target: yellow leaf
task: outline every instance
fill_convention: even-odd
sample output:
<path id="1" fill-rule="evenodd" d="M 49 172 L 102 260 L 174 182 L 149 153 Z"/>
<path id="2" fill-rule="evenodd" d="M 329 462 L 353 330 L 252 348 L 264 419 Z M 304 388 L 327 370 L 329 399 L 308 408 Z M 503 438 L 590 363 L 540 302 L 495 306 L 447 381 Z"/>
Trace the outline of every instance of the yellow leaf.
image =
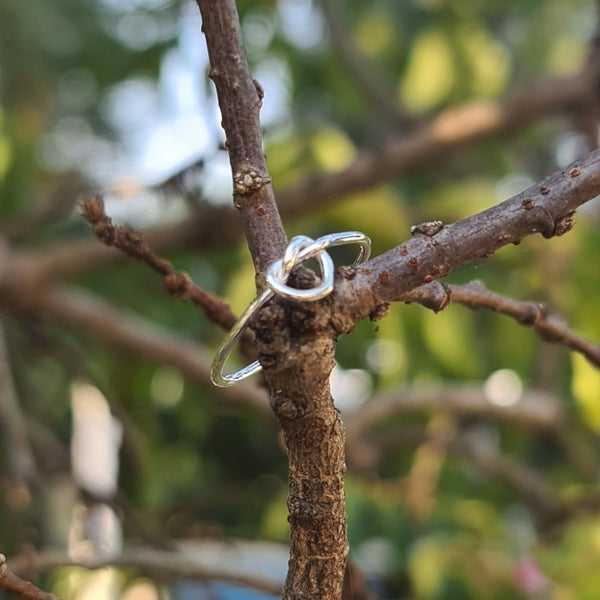
<path id="1" fill-rule="evenodd" d="M 355 32 L 355 40 L 358 47 L 363 53 L 372 57 L 376 57 L 385 53 L 391 46 L 397 33 L 393 23 L 388 16 L 376 10 L 370 9 L 359 22 Z"/>
<path id="2" fill-rule="evenodd" d="M 348 166 L 354 159 L 356 155 L 356 151 L 354 146 L 348 137 L 341 131 L 332 127 L 326 127 L 317 131 L 313 137 L 311 143 L 314 155 L 320 167 L 327 171 L 333 171 L 341 169 Z"/>
<path id="3" fill-rule="evenodd" d="M 439 590 L 442 582 L 442 578 L 445 568 L 444 549 L 436 539 L 426 539 L 419 542 L 413 549 L 411 555 L 409 568 L 414 590 L 418 598 L 433 598 Z"/>
<path id="4" fill-rule="evenodd" d="M 573 373 L 572 388 L 573 394 L 582 417 L 587 424 L 596 432 L 600 432 L 600 370 L 592 365 L 583 357 L 576 353 L 572 353 L 572 359 Z"/>
<path id="5" fill-rule="evenodd" d="M 471 64 L 473 78 L 471 85 L 472 92 L 480 97 L 493 97 L 503 90 L 508 79 L 510 65 L 508 55 L 503 46 L 491 37 L 483 28 L 468 27 L 461 31 L 458 38 L 461 42 Z"/>
<path id="6" fill-rule="evenodd" d="M 409 59 L 406 75 L 402 83 L 401 94 L 403 102 L 407 109 L 417 112 L 425 112 L 435 107 L 447 98 L 451 91 L 455 80 L 455 66 L 448 40 L 441 30 L 433 29 L 423 32 L 413 46 Z"/>

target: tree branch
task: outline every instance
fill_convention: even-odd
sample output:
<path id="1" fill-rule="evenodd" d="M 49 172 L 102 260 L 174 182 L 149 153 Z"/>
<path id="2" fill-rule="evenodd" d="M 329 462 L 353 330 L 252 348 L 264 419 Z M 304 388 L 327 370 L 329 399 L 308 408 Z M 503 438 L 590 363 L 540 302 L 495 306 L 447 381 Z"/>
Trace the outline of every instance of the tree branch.
<path id="1" fill-rule="evenodd" d="M 533 302 L 521 302 L 490 292 L 479 282 L 471 282 L 470 284 L 450 286 L 450 301 L 464 305 L 474 309 L 490 309 L 512 317 L 522 324 L 531 327 L 546 341 L 563 345 L 585 356 L 591 363 L 600 368 L 600 346 L 594 345 L 574 334 L 560 316 L 553 314 L 549 314 L 544 306 Z"/>
<path id="2" fill-rule="evenodd" d="M 518 301 L 496 293 L 489 291 L 481 281 L 474 281 L 463 285 L 445 284 L 435 281 L 410 291 L 403 296 L 403 301 L 407 303 L 416 302 L 437 312 L 444 310 L 450 303 L 460 304 L 475 310 L 486 309 L 501 313 L 513 318 L 521 324 L 532 328 L 544 341 L 563 345 L 585 356 L 591 363 L 600 368 L 600 346 L 594 345 L 572 332 L 562 317 L 549 313 L 543 304 L 527 301 Z"/>
<path id="3" fill-rule="evenodd" d="M 265 160 L 259 116 L 263 92 L 259 84 L 251 78 L 242 44 L 238 15 L 234 0 L 221 0 L 215 3 L 211 0 L 197 0 L 201 13 L 211 66 L 209 77 L 214 81 L 221 111 L 233 176 L 234 196 L 234 205 L 240 212 L 248 244 L 258 275 L 262 274 L 273 262 L 283 256 L 287 243 L 287 239 L 276 204 Z"/>
<path id="4" fill-rule="evenodd" d="M 564 234 L 572 228 L 575 212 L 578 207 L 600 194 L 600 151 L 595 151 L 515 196 L 485 211 L 430 232 L 426 228 L 417 226 L 410 239 L 397 247 L 354 269 L 340 270 L 332 300 L 337 312 L 349 319 L 346 328 L 366 316 L 383 314 L 386 303 L 404 300 L 407 292 L 443 276 L 475 260 L 487 258 L 500 248 L 510 243 L 517 244 L 528 235 L 540 233 L 547 238 Z"/>
<path id="5" fill-rule="evenodd" d="M 133 569 L 152 578 L 161 578 L 195 580 L 205 581 L 210 580 L 222 581 L 246 587 L 276 596 L 281 595 L 281 583 L 258 577 L 238 573 L 233 569 L 221 568 L 208 568 L 191 560 L 182 552 L 161 551 L 144 548 L 140 548 L 127 551 L 118 556 L 93 560 L 74 560 L 64 554 L 49 552 L 10 560 L 11 568 L 17 573 L 24 572 L 35 573 L 61 567 L 79 567 L 91 570 L 107 567 Z M 53 595 L 31 597 L 31 600 L 56 600 Z"/>
<path id="6" fill-rule="evenodd" d="M 184 300 L 188 299 L 200 308 L 208 319 L 227 331 L 233 327 L 237 320 L 228 303 L 214 294 L 204 290 L 195 285 L 186 273 L 176 271 L 170 262 L 158 256 L 145 241 L 140 233 L 130 228 L 121 226 L 115 226 L 110 218 L 105 214 L 103 199 L 97 195 L 86 199 L 82 205 L 82 213 L 84 217 L 94 228 L 94 232 L 100 241 L 106 245 L 116 247 L 128 255 L 146 264 L 163 277 L 167 292 L 173 299 Z M 240 343 L 240 347 L 244 356 L 251 360 L 255 360 L 254 344 L 249 334 L 245 334 Z"/>
<path id="7" fill-rule="evenodd" d="M 352 165 L 341 171 L 314 175 L 277 193 L 281 214 L 285 217 L 295 217 L 332 202 L 344 195 L 354 193 L 393 178 L 397 179 L 408 173 L 431 167 L 433 163 L 456 155 L 458 150 L 488 138 L 510 133 L 547 115 L 576 111 L 587 102 L 595 73 L 588 67 L 581 72 L 570 77 L 545 81 L 512 96 L 497 104 L 469 103 L 443 112 L 420 130 L 406 138 L 394 138 L 378 151 L 363 152 Z M 111 248 L 104 247 L 88 239 L 55 244 L 40 250 L 21 252 L 15 255 L 9 269 L 33 282 L 74 278 L 91 270 L 105 267 L 122 259 L 122 255 Z M 180 223 L 150 228 L 143 233 L 150 246 L 158 251 L 168 249 L 221 247 L 236 242 L 242 232 L 239 221 L 230 209 L 204 204 L 189 218 Z"/>
<path id="8" fill-rule="evenodd" d="M 57 597 L 38 588 L 31 583 L 21 579 L 9 570 L 6 564 L 6 557 L 0 553 L 0 588 L 25 600 L 58 600 Z"/>
<path id="9" fill-rule="evenodd" d="M 499 406 L 491 403 L 487 398 L 481 385 L 475 384 L 456 384 L 444 383 L 439 385 L 405 387 L 388 390 L 374 396 L 358 410 L 346 418 L 346 425 L 348 442 L 361 436 L 375 424 L 384 422 L 398 414 L 421 412 L 448 412 L 454 415 L 463 415 L 505 420 L 525 426 L 546 430 L 555 429 L 563 423 L 564 416 L 561 404 L 554 396 L 542 391 L 526 391 L 516 404 L 511 406 Z"/>
<path id="10" fill-rule="evenodd" d="M 72 289 L 50 289 L 39 298 L 37 306 L 29 308 L 37 314 L 57 319 L 67 324 L 85 329 L 120 348 L 161 364 L 168 364 L 177 368 L 187 377 L 203 385 L 210 384 L 210 359 L 203 348 L 188 340 L 174 336 L 172 333 L 136 315 L 125 315 L 119 310 L 101 301 L 83 293 Z M 212 392 L 232 405 L 247 406 L 270 418 L 271 414 L 264 392 L 253 384 L 243 383 L 233 388 L 214 388 Z"/>
<path id="11" fill-rule="evenodd" d="M 329 389 L 329 375 L 334 363 L 334 342 L 337 334 L 322 303 L 303 304 L 274 300 L 261 309 L 252 325 L 256 334 L 259 356 L 270 392 L 270 404 L 281 425 L 289 459 L 289 488 L 288 505 L 291 533 L 290 562 L 283 595 L 284 600 L 315 600 L 341 598 L 348 551 L 344 497 L 344 428 Z M 261 275 L 270 264 L 284 255 L 287 242 L 275 203 L 264 159 L 258 115 L 262 90 L 250 79 L 242 47 L 236 8 L 233 0 L 223 0 L 217 3 L 207 0 L 197 0 L 201 11 L 211 64 L 211 76 L 216 85 L 229 149 L 234 181 L 234 203 L 241 212 L 249 247 L 255 263 L 258 289 L 264 286 Z M 299 270 L 297 284 L 314 283 L 306 272 Z"/>
<path id="12" fill-rule="evenodd" d="M 415 386 L 389 390 L 378 394 L 373 397 L 357 411 L 346 418 L 347 441 L 346 448 L 346 456 L 351 467 L 360 471 L 370 471 L 377 454 L 372 445 L 365 440 L 368 430 L 375 426 L 386 422 L 401 414 L 420 412 L 437 413 L 448 413 L 454 416 L 464 415 L 490 419 L 505 420 L 527 427 L 556 431 L 564 423 L 564 416 L 560 402 L 554 397 L 542 391 L 529 391 L 524 393 L 517 404 L 510 406 L 497 406 L 488 400 L 481 385 L 473 384 L 453 384 L 445 383 L 437 386 Z"/>
<path id="13" fill-rule="evenodd" d="M 442 112 L 416 132 L 408 137 L 391 139 L 380 150 L 364 152 L 349 166 L 338 172 L 314 175 L 276 194 L 285 215 L 304 213 L 309 209 L 319 207 L 343 195 L 358 192 L 390 179 L 399 180 L 403 175 L 439 165 L 440 161 L 453 157 L 462 148 L 493 137 L 510 133 L 542 117 L 558 113 L 576 113 L 586 102 L 597 73 L 588 66 L 582 72 L 570 77 L 545 81 L 514 94 L 499 103 L 471 102 Z"/>

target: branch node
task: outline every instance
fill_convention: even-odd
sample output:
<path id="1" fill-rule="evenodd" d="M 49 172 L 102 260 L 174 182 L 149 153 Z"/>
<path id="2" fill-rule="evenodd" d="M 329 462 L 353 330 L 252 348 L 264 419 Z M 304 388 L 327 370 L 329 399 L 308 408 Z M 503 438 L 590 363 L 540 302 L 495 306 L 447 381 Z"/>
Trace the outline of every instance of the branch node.
<path id="1" fill-rule="evenodd" d="M 264 97 L 264 89 L 260 83 L 255 79 L 253 79 L 253 82 L 257 92 L 261 104 Z"/>
<path id="2" fill-rule="evenodd" d="M 290 420 L 294 420 L 304 416 L 304 409 L 296 402 L 293 399 L 289 398 L 281 392 L 277 392 L 270 397 L 270 406 L 277 417 Z"/>
<path id="3" fill-rule="evenodd" d="M 180 300 L 186 300 L 192 297 L 193 289 L 193 284 L 190 278 L 186 273 L 180 272 L 173 272 L 168 274 L 164 278 L 164 282 L 168 293 L 172 298 Z"/>
<path id="4" fill-rule="evenodd" d="M 526 210 L 531 210 L 534 206 L 533 202 L 531 198 L 527 198 L 522 201 L 522 207 Z"/>
<path id="5" fill-rule="evenodd" d="M 375 309 L 368 315 L 369 321 L 374 322 L 380 320 L 386 316 L 389 312 L 390 308 L 390 303 L 384 303 L 375 307 Z"/>
<path id="6" fill-rule="evenodd" d="M 444 226 L 443 222 L 439 220 L 429 221 L 418 224 L 411 227 L 410 231 L 411 235 L 420 234 L 430 237 L 432 237 L 438 233 L 442 230 Z"/>
<path id="7" fill-rule="evenodd" d="M 95 224 L 93 228 L 94 232 L 98 239 L 108 246 L 113 246 L 116 238 L 114 227 L 110 221 L 106 219 L 100 221 Z"/>
<path id="8" fill-rule="evenodd" d="M 576 212 L 572 211 L 557 221 L 554 231 L 554 236 L 561 236 L 565 234 L 570 231 L 573 227 L 574 223 L 574 219 Z"/>
<path id="9" fill-rule="evenodd" d="M 517 321 L 523 325 L 530 327 L 534 327 L 543 316 L 544 318 L 545 308 L 543 304 L 538 304 L 529 302 L 522 305 L 524 309 L 523 314 L 517 317 Z"/>
<path id="10" fill-rule="evenodd" d="M 547 226 L 546 223 L 543 228 L 540 228 L 540 232 L 544 238 L 548 239 L 555 236 L 556 226 L 556 222 L 553 215 L 551 213 L 543 204 L 538 206 L 547 218 L 548 222 Z"/>
<path id="11" fill-rule="evenodd" d="M 266 184 L 270 183 L 270 177 L 260 174 L 256 169 L 249 167 L 241 169 L 234 174 L 233 180 L 235 193 L 242 196 L 247 196 L 258 191 Z"/>
<path id="12" fill-rule="evenodd" d="M 87 221 L 93 225 L 98 223 L 105 218 L 104 203 L 102 197 L 98 195 L 87 197 L 81 204 L 82 214 Z"/>
<path id="13" fill-rule="evenodd" d="M 338 275 L 342 278 L 349 281 L 353 280 L 355 278 L 358 271 L 357 271 L 356 267 L 348 266 L 342 266 L 337 269 Z"/>

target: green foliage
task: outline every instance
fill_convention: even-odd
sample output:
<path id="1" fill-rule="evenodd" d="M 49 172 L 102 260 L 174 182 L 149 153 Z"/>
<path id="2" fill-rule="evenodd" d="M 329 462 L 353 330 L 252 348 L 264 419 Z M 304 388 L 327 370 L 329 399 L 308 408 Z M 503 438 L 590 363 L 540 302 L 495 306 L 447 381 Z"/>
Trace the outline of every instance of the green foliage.
<path id="1" fill-rule="evenodd" d="M 90 235 L 72 211 L 81 188 L 92 187 L 114 192 L 124 177 L 108 168 L 98 177 L 96 164 L 132 165 L 133 139 L 145 134 L 119 125 L 108 107 L 112 93 L 125 83 L 149 90 L 163 117 L 175 92 L 164 74 L 170 53 L 185 46 L 191 54 L 204 43 L 198 28 L 191 50 L 183 35 L 196 7 L 182 2 L 101 2 L 89 0 L 2 0 L 0 10 L 0 226 L 15 246 L 26 248 Z M 122 496 L 149 528 L 165 536 L 191 536 L 204 524 L 230 535 L 286 540 L 286 461 L 273 424 L 252 413 L 224 406 L 211 387 L 185 380 L 179 371 L 120 352 L 89 333 L 7 312 L 3 318 L 18 395 L 44 443 L 67 452 L 71 432 L 70 391 L 73 380 L 86 379 L 102 390 L 125 429 L 120 476 Z M 596 516 L 574 516 L 548 540 L 531 509 L 517 491 L 449 453 L 428 455 L 425 443 L 391 447 L 369 479 L 352 474 L 348 484 L 349 534 L 353 556 L 368 552 L 370 542 L 384 540 L 379 574 L 391 595 L 424 599 L 518 599 L 530 597 L 514 575 L 524 557 L 535 557 L 548 583 L 548 596 L 563 600 L 597 598 L 600 522 Z M 368 3 L 351 0 L 343 3 L 348 37 L 389 83 L 397 101 L 415 120 L 464 102 L 499 99 L 510 90 L 552 75 L 575 72 L 586 57 L 593 19 L 593 2 L 390 0 Z M 484 381 L 497 369 L 514 369 L 526 388 L 550 390 L 560 398 L 583 465 L 594 473 L 598 461 L 595 437 L 600 427 L 600 374 L 581 357 L 542 343 L 532 331 L 500 315 L 477 313 L 455 305 L 436 315 L 421 307 L 397 305 L 381 323 L 364 322 L 339 342 L 337 358 L 341 368 L 362 370 L 376 393 L 400 386 Z M 326 39 L 308 36 L 326 25 L 315 3 L 265 1 L 239 3 L 251 68 L 260 71 L 278 64 L 280 116 L 265 125 L 266 153 L 277 190 L 315 174 L 345 169 L 362 151 L 380 146 L 393 134 Z M 285 224 L 289 235 L 358 229 L 371 236 L 376 255 L 409 237 L 411 224 L 436 218 L 449 223 L 491 206 L 553 170 L 578 133 L 565 118 L 526 128 L 510 139 L 491 140 L 390 182 L 361 190 Z M 514 298 L 547 303 L 587 339 L 600 340 L 598 206 L 589 208 L 568 237 L 550 240 L 532 239 L 451 274 L 451 283 L 482 279 L 490 289 Z M 193 306 L 168 299 L 155 275 L 141 264 L 126 262 L 80 276 L 76 284 L 214 350 L 222 336 Z M 594 485 L 576 467 L 577 462 L 550 434 L 484 419 L 453 417 L 448 428 L 458 436 L 484 430 L 484 451 L 504 454 L 539 473 L 564 497 L 588 494 Z M 254 274 L 246 248 L 240 245 L 204 253 L 184 252 L 168 257 L 202 286 L 226 297 L 239 314 L 254 296 Z M 7 487 L 0 501 L 0 551 L 14 554 L 23 542 L 46 546 L 49 514 L 44 496 L 20 506 Z M 431 479 L 430 510 L 420 514 L 406 497 L 424 455 L 437 468 Z M 404 414 L 380 424 L 373 434 L 389 435 L 407 424 L 424 432 L 438 416 Z M 310 6 L 315 15 L 303 41 L 284 25 L 283 10 Z M 49 490 L 68 471 L 65 462 L 48 457 L 38 459 Z M 215 104 L 198 62 L 191 78 L 206 106 Z M 133 121 L 140 107 L 130 95 L 131 106 L 118 106 Z M 11 238 L 14 224 L 29 218 L 33 224 Z M 53 209 L 48 218 L 32 218 L 40 206 Z M 57 574 L 56 590 L 70 594 Z M 214 123 L 217 114 L 202 108 Z M 163 197 L 165 211 L 174 201 Z M 349 262 L 342 250 L 337 262 Z"/>

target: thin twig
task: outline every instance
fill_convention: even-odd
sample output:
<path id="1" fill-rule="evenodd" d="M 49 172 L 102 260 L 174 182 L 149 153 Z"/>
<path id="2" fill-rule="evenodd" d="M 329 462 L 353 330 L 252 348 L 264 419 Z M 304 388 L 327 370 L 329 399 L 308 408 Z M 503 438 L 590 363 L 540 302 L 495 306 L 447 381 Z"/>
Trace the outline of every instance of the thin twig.
<path id="1" fill-rule="evenodd" d="M 237 319 L 226 301 L 200 288 L 193 283 L 187 274 L 175 270 L 170 262 L 157 255 L 145 241 L 140 233 L 130 228 L 113 224 L 111 218 L 105 214 L 103 199 L 97 195 L 85 199 L 82 205 L 82 213 L 85 219 L 91 224 L 98 239 L 108 246 L 116 247 L 130 256 L 146 264 L 163 277 L 166 288 L 170 296 L 176 299 L 188 299 L 201 309 L 210 321 L 228 330 L 234 325 Z"/>
<path id="2" fill-rule="evenodd" d="M 8 271 L 2 274 L 2 280 L 18 277 L 26 281 L 41 282 L 72 279 L 99 269 L 109 267 L 123 260 L 125 254 L 115 248 L 99 244 L 96 239 L 80 239 L 53 243 L 41 249 L 19 251 L 13 255 L 7 267 Z M 229 246 L 239 240 L 242 230 L 239 220 L 232 210 L 224 207 L 203 204 L 186 219 L 175 224 L 159 225 L 144 230 L 143 235 L 147 244 L 158 251 L 171 250 L 213 248 Z"/>
<path id="3" fill-rule="evenodd" d="M 383 423 L 398 414 L 421 412 L 446 412 L 456 415 L 472 416 L 510 421 L 511 423 L 544 430 L 552 430 L 558 428 L 563 423 L 564 417 L 561 405 L 557 398 L 545 391 L 529 391 L 524 393 L 516 404 L 509 406 L 499 406 L 490 402 L 486 396 L 482 385 L 474 384 L 454 384 L 446 382 L 438 385 L 404 387 L 384 391 L 374 396 L 358 410 L 346 418 L 347 439 L 350 444 L 352 438 L 361 436 L 370 428 L 378 423 Z"/>
<path id="4" fill-rule="evenodd" d="M 20 578 L 8 569 L 6 562 L 6 557 L 0 553 L 0 588 L 25 600 L 59 600 L 56 596 L 40 589 L 31 583 Z"/>
<path id="5" fill-rule="evenodd" d="M 140 548 L 127 551 L 118 556 L 93 560 L 74 560 L 63 554 L 50 552 L 13 559 L 9 562 L 14 572 L 40 572 L 59 567 L 79 567 L 91 570 L 107 567 L 133 569 L 154 578 L 197 580 L 205 581 L 210 580 L 222 581 L 251 588 L 272 595 L 276 596 L 281 594 L 281 583 L 256 576 L 245 575 L 232 569 L 207 568 L 191 560 L 182 552 L 177 552 L 153 550 L 146 548 Z M 49 600 L 55 597 L 49 596 L 31 597 L 31 600 Z"/>
<path id="6" fill-rule="evenodd" d="M 530 327 L 545 341 L 563 345 L 585 356 L 594 365 L 600 369 L 600 347 L 585 340 L 570 330 L 564 319 L 557 315 L 549 313 L 543 304 L 525 301 L 518 301 L 490 291 L 479 281 L 473 281 L 465 285 L 443 284 L 436 282 L 432 282 L 409 292 L 402 299 L 406 302 L 417 302 L 437 312 L 443 309 L 452 303 L 463 305 L 475 310 L 486 309 L 501 313 L 513 318 L 523 325 Z"/>

